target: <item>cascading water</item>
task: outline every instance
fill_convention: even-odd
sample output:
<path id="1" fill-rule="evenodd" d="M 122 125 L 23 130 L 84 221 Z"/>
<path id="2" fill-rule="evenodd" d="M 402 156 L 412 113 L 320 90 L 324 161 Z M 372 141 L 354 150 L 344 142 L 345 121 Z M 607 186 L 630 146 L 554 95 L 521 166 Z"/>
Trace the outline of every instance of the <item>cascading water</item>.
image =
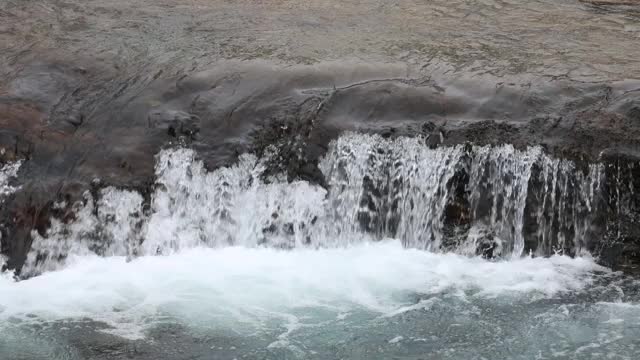
<path id="1" fill-rule="evenodd" d="M 510 146 L 505 146 L 497 149 L 489 147 L 484 147 L 474 150 L 475 155 L 471 162 L 469 186 L 471 208 L 473 209 L 473 218 L 483 221 L 487 227 L 493 231 L 498 238 L 506 240 L 505 251 L 509 252 L 516 256 L 520 256 L 524 248 L 524 240 L 522 232 L 524 214 L 532 165 L 542 157 L 540 148 L 532 148 L 525 151 L 519 151 Z"/>
<path id="2" fill-rule="evenodd" d="M 537 147 L 519 151 L 508 145 L 493 147 L 447 147 L 430 149 L 418 138 L 385 139 L 375 135 L 347 134 L 332 143 L 319 166 L 326 179 L 327 189 L 302 181 L 290 183 L 277 178 L 262 179 L 266 161 L 251 155 L 243 155 L 235 166 L 207 172 L 192 150 L 181 148 L 164 150 L 157 157 L 156 173 L 157 179 L 149 210 L 143 211 L 143 197 L 133 191 L 104 188 L 96 200 L 87 192 L 84 203 L 75 204 L 76 220 L 66 223 L 55 219 L 44 238 L 33 231 L 34 242 L 24 269 L 24 274 L 33 274 L 57 268 L 69 254 L 88 254 L 132 256 L 166 254 L 193 247 L 256 246 L 261 245 L 280 248 L 345 246 L 357 242 L 387 238 L 398 238 L 405 246 L 433 251 L 454 251 L 474 255 L 491 248 L 491 256 L 521 256 L 525 248 L 525 235 L 534 239 L 541 255 L 555 246 L 568 247 L 570 235 L 572 247 L 584 247 L 584 239 L 589 227 L 589 213 L 597 199 L 602 168 L 595 164 L 584 174 L 569 161 L 549 158 Z M 525 212 L 533 214 L 539 226 L 534 234 L 523 234 Z M 539 184 L 539 201 L 527 201 L 533 172 Z M 461 211 L 469 214 L 448 214 L 448 209 L 456 203 L 463 203 Z M 459 183 L 465 180 L 462 192 Z"/>
<path id="3" fill-rule="evenodd" d="M 577 169 L 575 164 L 571 161 L 555 159 L 545 157 L 540 160 L 538 167 L 539 172 L 534 180 L 540 191 L 530 197 L 534 210 L 531 214 L 537 226 L 535 232 L 532 236 L 542 248 L 561 252 L 578 253 L 587 249 L 587 242 L 591 237 L 591 227 L 597 212 L 598 201 L 601 197 L 604 173 L 604 168 L 602 164 L 591 164 L 585 169 Z"/>
<path id="4" fill-rule="evenodd" d="M 19 169 L 21 165 L 21 161 L 14 162 L 8 163 L 0 167 L 0 200 L 1 202 L 3 197 L 17 190 L 17 189 L 9 184 L 10 180 L 16 176 Z"/>
<path id="5" fill-rule="evenodd" d="M 0 167 L 0 207 L 4 201 L 4 197 L 16 191 L 18 189 L 15 187 L 10 185 L 10 181 L 16 176 L 21 165 L 21 161 L 14 162 L 8 163 Z M 2 254 L 0 254 L 0 270 L 4 267 L 6 260 Z M 2 236 L 2 232 L 0 232 L 0 249 L 2 249 Z"/>
<path id="6" fill-rule="evenodd" d="M 386 139 L 376 135 L 346 134 L 332 142 L 319 164 L 326 187 L 303 181 L 288 182 L 267 169 L 277 151 L 268 151 L 265 159 L 243 154 L 235 165 L 207 172 L 195 151 L 181 147 L 161 151 L 156 158 L 156 180 L 149 199 L 134 191 L 109 187 L 86 193 L 83 202 L 54 204 L 67 217 L 53 220 L 44 237 L 33 231 L 33 244 L 18 282 L 9 274 L 0 274 L 0 359 L 181 358 L 183 353 L 195 358 L 304 359 L 350 358 L 354 359 L 423 358 L 426 353 L 442 359 L 518 358 L 578 358 L 614 355 L 632 360 L 640 351 L 635 341 L 640 320 L 639 283 L 596 265 L 587 252 L 601 200 L 606 169 L 598 163 L 581 168 L 571 161 L 550 158 L 538 147 L 519 150 L 511 146 L 464 146 L 429 148 L 421 138 Z M 18 170 L 14 164 L 0 172 L 0 189 L 9 189 L 7 179 Z M 584 255 L 572 258 L 555 254 Z M 527 252 L 545 256 L 522 256 Z"/>
<path id="7" fill-rule="evenodd" d="M 345 237 L 349 238 L 362 231 L 373 233 L 379 237 L 398 237 L 407 246 L 434 250 L 438 249 L 442 239 L 442 225 L 441 216 L 449 196 L 449 183 L 454 175 L 463 152 L 461 147 L 446 148 L 431 150 L 417 139 L 401 138 L 397 140 L 386 140 L 378 136 L 371 136 L 351 134 L 338 139 L 330 148 L 329 152 L 320 165 L 329 185 L 329 192 L 327 208 L 332 213 L 328 223 L 338 225 Z"/>

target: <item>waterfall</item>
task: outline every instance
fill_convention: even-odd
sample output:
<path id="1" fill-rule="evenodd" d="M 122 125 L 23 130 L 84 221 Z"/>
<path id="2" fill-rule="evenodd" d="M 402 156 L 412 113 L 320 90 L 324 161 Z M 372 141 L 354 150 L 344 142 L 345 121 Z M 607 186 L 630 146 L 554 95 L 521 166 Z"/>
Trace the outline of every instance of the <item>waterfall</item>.
<path id="1" fill-rule="evenodd" d="M 21 161 L 7 163 L 0 167 L 0 205 L 2 205 L 6 196 L 18 190 L 18 188 L 10 185 L 10 181 L 17 176 L 18 171 L 22 165 Z M 0 271 L 4 266 L 6 260 L 2 254 L 0 254 Z M 0 249 L 4 248 L 3 247 L 2 240 L 2 232 L 0 232 Z"/>
<path id="2" fill-rule="evenodd" d="M 5 196 L 14 192 L 18 189 L 12 186 L 8 182 L 16 176 L 19 169 L 22 163 L 20 160 L 15 162 L 10 162 L 0 167 L 0 204 L 1 204 Z"/>
<path id="3" fill-rule="evenodd" d="M 536 225 L 535 233 L 531 236 L 537 241 L 539 247 L 557 252 L 564 253 L 568 251 L 574 253 L 582 251 L 588 245 L 586 241 L 590 237 L 591 225 L 596 214 L 598 196 L 602 190 L 604 169 L 603 164 L 589 164 L 586 169 L 577 169 L 575 163 L 567 160 L 553 159 L 545 156 L 539 160 L 536 179 L 538 191 L 530 202 L 536 208 L 531 212 Z"/>
<path id="4" fill-rule="evenodd" d="M 416 138 L 401 138 L 394 140 L 387 140 L 377 136 L 350 134 L 339 139 L 331 145 L 329 152 L 320 165 L 329 185 L 328 210 L 333 211 L 331 223 L 338 223 L 340 228 L 349 235 L 360 230 L 377 233 L 379 237 L 396 237 L 401 239 L 406 246 L 433 250 L 438 249 L 442 239 L 443 224 L 441 219 L 450 194 L 449 187 L 464 151 L 461 146 L 431 150 Z"/>
<path id="5" fill-rule="evenodd" d="M 288 182 L 279 176 L 263 176 L 270 160 L 245 153 L 234 166 L 207 171 L 197 153 L 187 148 L 164 149 L 156 157 L 156 180 L 148 205 L 141 195 L 133 191 L 108 187 L 101 190 L 96 198 L 87 192 L 84 201 L 72 205 L 76 220 L 69 222 L 54 219 L 44 237 L 33 231 L 34 242 L 22 273 L 35 274 L 57 268 L 71 255 L 132 256 L 168 254 L 192 247 L 265 246 L 287 249 L 302 247 L 333 247 L 388 238 L 400 239 L 404 246 L 432 251 L 448 251 L 488 257 L 520 257 L 526 250 L 545 256 L 551 251 L 571 247 L 577 251 L 585 248 L 602 180 L 603 166 L 596 164 L 580 170 L 572 161 L 550 158 L 538 146 L 519 150 L 510 145 L 494 146 L 462 146 L 429 148 L 421 138 L 386 139 L 378 135 L 348 133 L 332 142 L 318 165 L 326 180 L 326 188 L 304 181 Z"/>
<path id="6" fill-rule="evenodd" d="M 541 149 L 537 146 L 524 151 L 515 150 L 510 144 L 496 148 L 492 148 L 487 146 L 474 149 L 469 185 L 471 207 L 473 211 L 473 218 L 478 222 L 483 221 L 488 228 L 492 230 L 498 238 L 511 240 L 505 250 L 516 256 L 520 256 L 524 248 L 523 227 L 523 220 L 532 165 L 541 158 Z"/>

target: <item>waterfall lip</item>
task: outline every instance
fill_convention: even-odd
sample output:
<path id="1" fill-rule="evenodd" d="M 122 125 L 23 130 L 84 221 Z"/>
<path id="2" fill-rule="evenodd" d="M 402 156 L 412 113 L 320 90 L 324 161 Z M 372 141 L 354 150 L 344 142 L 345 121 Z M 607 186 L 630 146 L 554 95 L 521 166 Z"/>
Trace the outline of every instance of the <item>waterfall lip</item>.
<path id="1" fill-rule="evenodd" d="M 86 192 L 82 202 L 57 202 L 52 207 L 60 214 L 74 213 L 66 218 L 52 217 L 46 233 L 32 232 L 33 243 L 20 275 L 27 277 L 63 268 L 68 257 L 90 255 L 135 257 L 151 255 L 166 255 L 201 246 L 217 248 L 232 246 L 296 248 L 328 248 L 389 238 L 399 239 L 405 247 L 437 252 L 450 252 L 493 259 L 517 259 L 527 252 L 546 257 L 555 253 L 578 255 L 591 249 L 593 212 L 598 206 L 602 166 L 592 165 L 585 174 L 570 161 L 550 158 L 538 146 L 520 150 L 511 145 L 493 146 L 444 146 L 432 148 L 422 138 L 396 137 L 348 132 L 329 144 L 326 155 L 319 160 L 318 167 L 325 179 L 326 187 L 303 180 L 290 180 L 284 174 L 269 172 L 269 163 L 284 161 L 278 148 L 265 149 L 261 158 L 251 154 L 240 155 L 234 165 L 209 171 L 194 149 L 183 146 L 165 149 L 156 155 L 156 180 L 151 192 L 144 196 L 137 191 L 107 187 Z M 532 221 L 538 223 L 535 229 L 529 228 Z"/>
<path id="2" fill-rule="evenodd" d="M 632 83 L 590 84 L 537 78 L 526 84 L 482 77 L 475 79 L 470 74 L 434 72 L 430 75 L 406 72 L 406 68 L 397 64 L 326 64 L 286 67 L 260 62 L 231 61 L 218 64 L 208 71 L 187 74 L 179 79 L 158 78 L 139 88 L 122 85 L 122 92 L 110 106 L 119 110 L 119 121 L 111 121 L 111 111 L 90 111 L 95 115 L 90 121 L 59 123 L 75 116 L 50 118 L 44 130 L 39 128 L 38 116 L 29 117 L 29 121 L 19 121 L 24 114 L 11 112 L 8 132 L 26 134 L 13 155 L 9 149 L 16 149 L 15 141 L 6 144 L 4 135 L 0 137 L 0 148 L 9 151 L 6 156 L 23 156 L 28 163 L 28 176 L 19 176 L 16 182 L 22 188 L 0 210 L 0 220 L 13 236 L 4 238 L 12 244 L 2 250 L 9 257 L 12 268 L 21 269 L 33 238 L 32 228 L 42 237 L 50 227 L 49 218 L 61 211 L 51 206 L 62 199 L 70 203 L 84 200 L 84 192 L 110 186 L 138 191 L 148 206 L 155 181 L 154 156 L 165 147 L 180 144 L 195 150 L 209 171 L 235 164 L 240 155 L 248 152 L 261 155 L 269 149 L 276 149 L 277 160 L 263 165 L 288 181 L 302 180 L 328 187 L 318 163 L 327 153 L 330 142 L 352 131 L 378 135 L 388 139 L 411 137 L 423 139 L 427 147 L 438 148 L 470 144 L 481 146 L 510 144 L 522 152 L 530 146 L 542 146 L 548 155 L 565 158 L 581 164 L 598 161 L 599 153 L 617 143 L 621 154 L 637 145 L 634 104 L 640 95 Z M 84 81 L 81 73 L 60 65 L 41 63 L 25 67 L 9 90 L 12 96 L 31 104 L 24 96 L 38 96 L 21 88 L 35 81 L 61 91 L 75 83 Z M 64 98 L 58 109 L 76 108 Z M 98 187 L 91 182 L 96 176 L 103 181 Z M 51 103 L 36 104 L 47 110 Z M 103 144 L 109 144 L 110 151 L 103 151 Z M 604 162 L 616 161 L 607 156 Z"/>

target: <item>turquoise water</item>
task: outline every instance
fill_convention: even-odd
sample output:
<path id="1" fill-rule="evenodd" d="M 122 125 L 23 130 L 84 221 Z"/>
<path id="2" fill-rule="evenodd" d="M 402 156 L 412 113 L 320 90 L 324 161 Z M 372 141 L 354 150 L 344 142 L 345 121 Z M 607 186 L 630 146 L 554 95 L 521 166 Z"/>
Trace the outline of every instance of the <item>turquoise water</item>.
<path id="1" fill-rule="evenodd" d="M 640 353 L 640 282 L 603 269 L 588 258 L 532 258 L 495 262 L 452 254 L 438 254 L 403 248 L 397 240 L 340 248 L 285 251 L 261 248 L 192 249 L 168 256 L 143 257 L 130 261 L 123 257 L 78 257 L 70 260 L 66 268 L 16 283 L 6 274 L 0 282 L 0 359 L 396 359 L 637 359 Z"/>

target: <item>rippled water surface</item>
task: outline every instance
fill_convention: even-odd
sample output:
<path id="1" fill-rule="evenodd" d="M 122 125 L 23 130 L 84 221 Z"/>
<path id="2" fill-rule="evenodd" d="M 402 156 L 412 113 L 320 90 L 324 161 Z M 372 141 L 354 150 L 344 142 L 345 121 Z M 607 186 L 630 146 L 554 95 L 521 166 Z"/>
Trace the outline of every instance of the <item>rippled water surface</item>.
<path id="1" fill-rule="evenodd" d="M 264 2 L 203 0 L 190 1 L 158 0 L 113 1 L 106 4 L 101 0 L 67 0 L 53 12 L 52 5 L 29 2 L 4 4 L 7 20 L 7 56 L 24 54 L 25 44 L 32 44 L 32 48 L 64 48 L 66 52 L 113 61 L 131 72 L 152 73 L 162 68 L 166 74 L 176 70 L 206 69 L 220 59 L 265 59 L 306 64 L 330 60 L 383 61 L 397 61 L 416 68 L 441 63 L 479 73 L 506 74 L 530 74 L 584 81 L 617 80 L 640 77 L 636 61 L 640 56 L 640 49 L 636 45 L 640 39 L 639 12 L 637 6 L 598 6 L 576 0 L 435 0 L 431 1 L 341 0 L 325 0 L 309 2 L 294 0 Z"/>

